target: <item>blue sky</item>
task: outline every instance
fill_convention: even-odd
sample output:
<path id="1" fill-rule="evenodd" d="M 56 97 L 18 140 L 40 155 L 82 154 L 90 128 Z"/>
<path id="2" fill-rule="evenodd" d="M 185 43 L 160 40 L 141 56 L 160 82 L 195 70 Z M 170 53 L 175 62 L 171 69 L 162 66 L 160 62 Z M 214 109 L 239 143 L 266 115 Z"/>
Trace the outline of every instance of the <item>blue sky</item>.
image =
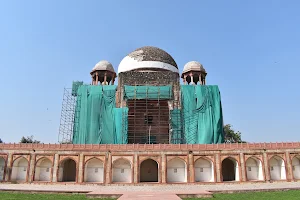
<path id="1" fill-rule="evenodd" d="M 218 85 L 221 91 L 224 117 L 224 121 L 233 125 L 234 129 L 241 131 L 243 140 L 251 142 L 299 141 L 300 110 L 299 106 L 300 98 L 299 84 L 300 64 L 300 1 L 255 0 L 249 1 L 234 0 L 226 1 L 215 1 L 211 0 L 201 1 L 162 0 L 140 1 L 126 0 L 112 1 L 74 1 L 36 0 L 20 1 L 0 1 L 0 112 L 0 138 L 6 142 L 18 142 L 22 136 L 33 135 L 36 139 L 46 143 L 57 142 L 63 91 L 64 87 L 70 87 L 73 80 L 91 81 L 89 72 L 98 61 L 105 59 L 111 62 L 116 70 L 121 59 L 138 47 L 149 45 L 161 48 L 171 54 L 182 71 L 184 64 L 194 59 L 202 63 L 208 72 L 207 84 Z"/>

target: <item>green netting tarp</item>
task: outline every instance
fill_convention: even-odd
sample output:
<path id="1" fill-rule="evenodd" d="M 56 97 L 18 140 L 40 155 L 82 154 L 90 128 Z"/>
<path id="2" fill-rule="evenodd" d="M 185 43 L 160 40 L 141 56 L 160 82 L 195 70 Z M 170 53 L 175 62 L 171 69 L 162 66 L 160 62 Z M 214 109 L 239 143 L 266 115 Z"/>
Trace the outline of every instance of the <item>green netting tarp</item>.
<path id="1" fill-rule="evenodd" d="M 115 140 L 115 144 L 127 144 L 128 142 L 127 132 L 128 126 L 128 108 L 126 107 L 124 108 L 114 108 L 114 118 L 116 134 Z"/>
<path id="2" fill-rule="evenodd" d="M 220 94 L 218 86 L 187 85 L 181 86 L 182 112 L 184 131 L 186 143 L 191 144 L 201 144 L 220 143 L 224 143 L 223 124 L 223 120 L 221 102 Z"/>
<path id="3" fill-rule="evenodd" d="M 72 94 L 73 96 L 77 96 L 77 93 L 79 86 L 83 85 L 83 82 L 81 81 L 73 81 L 72 86 Z"/>
<path id="4" fill-rule="evenodd" d="M 182 125 L 181 118 L 182 120 L 181 114 L 181 110 L 179 109 L 174 109 L 170 111 L 170 115 L 171 133 L 171 143 L 175 144 L 179 144 L 183 143 L 182 137 L 183 139 Z"/>
<path id="5" fill-rule="evenodd" d="M 129 86 L 125 85 L 124 88 L 124 95 L 126 99 L 171 99 L 172 97 L 172 86 L 168 85 L 169 86 Z"/>
<path id="6" fill-rule="evenodd" d="M 115 110 L 115 102 L 116 86 L 84 85 L 79 85 L 77 92 L 77 100 L 75 110 L 75 117 L 73 137 L 73 144 L 113 144 L 119 142 L 121 133 L 118 128 L 121 126 L 116 120 L 119 120 L 119 112 Z"/>

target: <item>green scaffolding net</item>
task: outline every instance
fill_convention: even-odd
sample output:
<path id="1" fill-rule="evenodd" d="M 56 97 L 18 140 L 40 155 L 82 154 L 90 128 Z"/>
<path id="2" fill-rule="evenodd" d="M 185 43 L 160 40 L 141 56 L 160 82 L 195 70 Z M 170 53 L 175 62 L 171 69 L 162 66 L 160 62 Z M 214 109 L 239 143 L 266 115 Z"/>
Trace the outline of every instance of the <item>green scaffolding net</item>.
<path id="1" fill-rule="evenodd" d="M 126 131 L 125 125 L 122 122 L 125 120 L 120 120 L 126 112 L 126 109 L 115 109 L 115 102 L 116 86 L 84 85 L 80 85 L 77 90 L 77 100 L 75 110 L 75 115 L 73 137 L 73 144 L 121 144 L 127 141 L 123 137 L 122 132 Z"/>
<path id="2" fill-rule="evenodd" d="M 80 82 L 73 83 L 72 95 L 76 97 L 75 115 L 74 119 L 73 140 L 73 144 L 128 144 L 128 107 L 116 108 L 115 104 L 116 90 L 117 86 L 85 85 Z M 201 144 L 224 143 L 223 126 L 223 121 L 220 92 L 218 86 L 181 85 L 181 108 L 170 110 L 170 142 L 174 144 L 186 143 L 191 144 Z M 125 99 L 172 99 L 172 86 L 124 86 L 124 95 Z"/>
<path id="3" fill-rule="evenodd" d="M 223 120 L 220 94 L 218 86 L 187 85 L 183 85 L 181 88 L 182 107 L 183 129 L 185 137 L 185 142 L 189 144 L 201 144 L 222 143 L 224 142 L 223 125 Z"/>
<path id="4" fill-rule="evenodd" d="M 125 85 L 124 87 L 124 91 L 125 91 L 124 95 L 126 99 L 171 99 L 172 97 L 172 86 L 169 85 L 165 86 L 129 86 Z"/>

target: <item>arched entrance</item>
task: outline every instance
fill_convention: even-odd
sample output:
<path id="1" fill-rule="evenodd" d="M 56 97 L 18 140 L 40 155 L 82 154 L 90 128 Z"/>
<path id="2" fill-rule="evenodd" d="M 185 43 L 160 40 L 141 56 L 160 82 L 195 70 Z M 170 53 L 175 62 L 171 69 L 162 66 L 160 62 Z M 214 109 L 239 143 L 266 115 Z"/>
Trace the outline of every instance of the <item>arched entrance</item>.
<path id="1" fill-rule="evenodd" d="M 74 160 L 70 159 L 66 159 L 62 161 L 59 166 L 59 181 L 62 182 L 76 182 L 76 162 Z"/>
<path id="2" fill-rule="evenodd" d="M 185 182 L 187 181 L 186 170 L 186 164 L 183 160 L 178 158 L 175 158 L 171 160 L 167 163 L 167 182 Z"/>
<path id="3" fill-rule="evenodd" d="M 157 162 L 151 159 L 147 159 L 142 162 L 140 166 L 140 182 L 158 182 L 158 166 Z"/>
<path id="4" fill-rule="evenodd" d="M 104 170 L 103 166 L 104 166 L 102 161 L 96 158 L 93 158 L 86 162 L 85 166 L 84 181 L 87 182 L 103 182 Z"/>
<path id="5" fill-rule="evenodd" d="M 248 158 L 246 162 L 246 166 L 247 180 L 251 181 L 252 180 L 263 180 L 262 164 L 260 160 L 256 158 L 252 157 L 250 158 Z"/>
<path id="6" fill-rule="evenodd" d="M 0 181 L 4 180 L 4 176 L 5 162 L 4 158 L 0 157 Z"/>
<path id="7" fill-rule="evenodd" d="M 124 183 L 131 183 L 132 181 L 132 173 L 131 164 L 128 160 L 121 158 L 122 159 L 117 159 L 117 160 L 113 162 L 112 176 L 112 180 L 113 182 Z"/>
<path id="8" fill-rule="evenodd" d="M 34 180 L 37 181 L 45 181 L 49 182 L 50 180 L 51 175 L 52 163 L 48 158 L 42 158 L 37 162 L 35 170 L 35 175 Z"/>
<path id="9" fill-rule="evenodd" d="M 285 164 L 283 159 L 281 157 L 277 156 L 273 156 L 269 161 L 270 169 L 270 176 L 271 180 L 285 180 L 286 178 Z"/>
<path id="10" fill-rule="evenodd" d="M 27 177 L 28 167 L 28 160 L 23 157 L 18 157 L 13 163 L 11 178 L 11 181 L 26 181 Z"/>
<path id="11" fill-rule="evenodd" d="M 233 158 L 227 158 L 222 161 L 222 173 L 223 181 L 239 181 L 239 173 L 238 162 Z"/>
<path id="12" fill-rule="evenodd" d="M 293 175 L 294 179 L 300 179 L 300 156 L 295 156 L 292 160 Z"/>
<path id="13" fill-rule="evenodd" d="M 208 160 L 203 158 L 199 158 L 195 163 L 195 181 L 198 182 L 213 182 L 214 180 L 214 173 L 213 166 L 212 162 Z"/>

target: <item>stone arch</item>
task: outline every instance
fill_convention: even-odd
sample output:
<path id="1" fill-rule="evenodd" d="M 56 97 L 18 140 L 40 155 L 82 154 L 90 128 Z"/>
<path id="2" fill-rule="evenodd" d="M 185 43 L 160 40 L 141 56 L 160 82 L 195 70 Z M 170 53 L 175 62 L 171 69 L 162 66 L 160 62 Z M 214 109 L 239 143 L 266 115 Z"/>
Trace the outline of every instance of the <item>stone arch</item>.
<path id="1" fill-rule="evenodd" d="M 239 165 L 237 160 L 231 157 L 226 157 L 222 162 L 222 180 L 225 181 L 239 181 Z"/>
<path id="2" fill-rule="evenodd" d="M 247 180 L 251 181 L 258 180 L 264 180 L 263 175 L 263 171 L 262 164 L 261 160 L 253 156 L 251 157 L 249 157 L 246 161 L 246 170 Z"/>
<path id="3" fill-rule="evenodd" d="M 4 158 L 2 157 L 0 157 L 0 181 L 3 181 L 5 177 L 4 178 L 5 172 L 5 166 L 6 162 Z"/>
<path id="4" fill-rule="evenodd" d="M 292 162 L 293 178 L 296 179 L 300 179 L 300 156 L 298 155 L 297 155 L 293 157 Z"/>
<path id="5" fill-rule="evenodd" d="M 140 165 L 140 182 L 158 182 L 158 165 L 157 161 L 154 160 L 150 158 L 143 160 Z"/>
<path id="6" fill-rule="evenodd" d="M 199 82 L 199 86 L 200 84 L 200 75 L 196 73 L 194 74 L 193 75 L 193 81 L 196 86 Z"/>
<path id="7" fill-rule="evenodd" d="M 103 161 L 97 158 L 94 157 L 86 161 L 85 165 L 84 178 L 84 182 L 98 182 L 103 183 L 104 177 L 104 165 Z"/>
<path id="8" fill-rule="evenodd" d="M 77 166 L 76 161 L 69 157 L 62 160 L 59 165 L 58 176 L 58 181 L 61 182 L 76 182 L 77 178 Z"/>
<path id="9" fill-rule="evenodd" d="M 42 157 L 36 162 L 34 178 L 35 181 L 43 181 L 50 182 L 51 180 L 51 176 L 53 163 L 52 162 L 49 158 L 45 157 Z"/>
<path id="10" fill-rule="evenodd" d="M 186 77 L 186 83 L 189 85 L 191 82 L 191 77 L 192 76 L 188 75 Z"/>
<path id="11" fill-rule="evenodd" d="M 270 177 L 271 180 L 285 180 L 286 178 L 286 172 L 284 159 L 279 156 L 274 156 L 269 159 Z"/>
<path id="12" fill-rule="evenodd" d="M 167 182 L 187 182 L 187 171 L 186 162 L 182 159 L 177 157 L 172 159 L 167 162 Z"/>
<path id="13" fill-rule="evenodd" d="M 214 182 L 214 171 L 213 162 L 209 159 L 202 157 L 196 160 L 194 164 L 195 172 L 195 182 Z"/>
<path id="14" fill-rule="evenodd" d="M 132 165 L 130 161 L 124 158 L 120 158 L 116 160 L 115 160 L 112 165 L 112 182 L 127 183 L 131 183 L 132 181 Z"/>
<path id="15" fill-rule="evenodd" d="M 21 181 L 25 182 L 27 181 L 28 167 L 29 163 L 27 159 L 25 157 L 21 156 L 17 158 L 13 161 L 12 173 L 11 176 L 11 181 Z"/>

